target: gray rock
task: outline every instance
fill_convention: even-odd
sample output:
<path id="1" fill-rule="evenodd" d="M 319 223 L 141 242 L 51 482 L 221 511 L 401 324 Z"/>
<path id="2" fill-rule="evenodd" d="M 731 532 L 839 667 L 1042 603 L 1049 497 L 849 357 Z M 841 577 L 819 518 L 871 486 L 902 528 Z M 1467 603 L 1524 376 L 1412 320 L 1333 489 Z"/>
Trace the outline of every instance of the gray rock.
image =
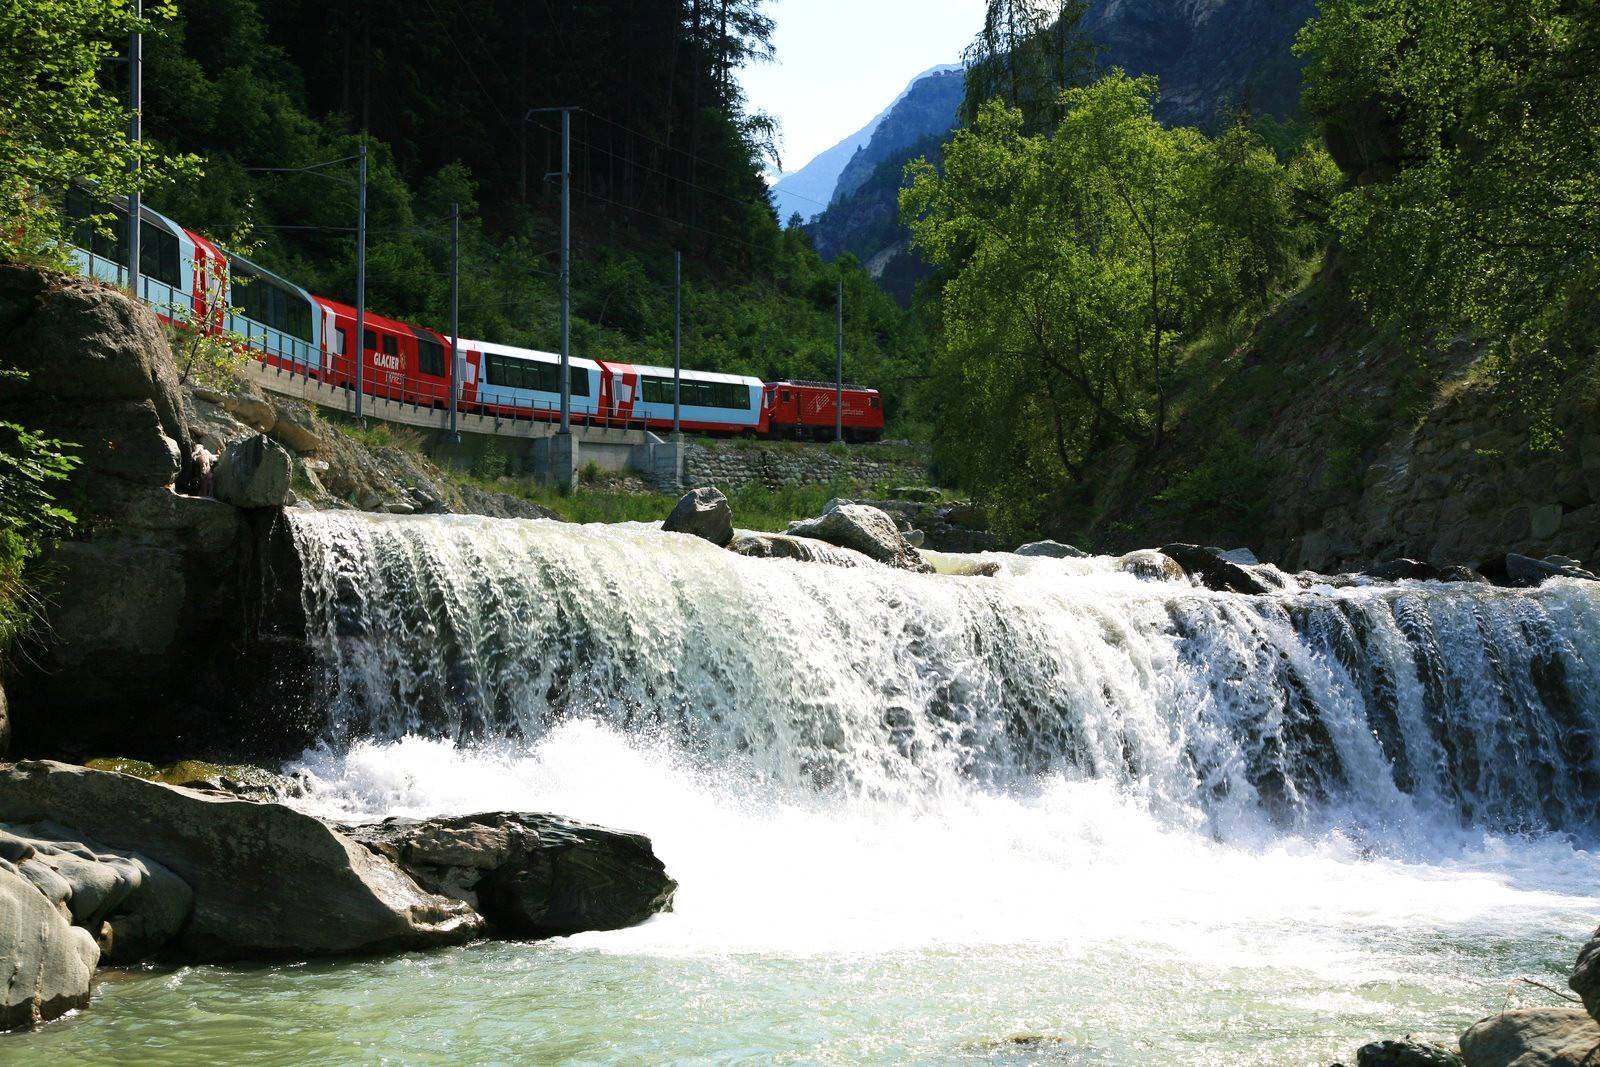
<path id="1" fill-rule="evenodd" d="M 1417 580 L 1437 580 L 1440 575 L 1440 569 L 1426 562 L 1404 557 L 1369 566 L 1361 572 L 1366 575 L 1384 581 Z"/>
<path id="2" fill-rule="evenodd" d="M 1594 573 L 1578 567 L 1536 559 L 1516 553 L 1507 553 L 1505 560 L 1506 575 L 1511 585 L 1521 587 L 1533 587 L 1552 577 L 1566 577 L 1600 581 Z"/>
<path id="3" fill-rule="evenodd" d="M 787 531 L 788 535 L 812 538 L 857 551 L 885 565 L 916 572 L 929 573 L 933 570 L 921 557 L 914 547 L 908 544 L 890 516 L 880 509 L 864 505 L 832 501 L 820 517 L 791 523 Z"/>
<path id="4" fill-rule="evenodd" d="M 294 461 L 288 451 L 263 434 L 253 438 L 228 445 L 217 462 L 213 476 L 214 496 L 219 500 L 243 508 L 282 507 L 288 499 Z"/>
<path id="5" fill-rule="evenodd" d="M 1162 546 L 1161 552 L 1175 561 L 1187 572 L 1197 576 L 1207 588 L 1220 591 L 1259 595 L 1273 592 L 1277 586 L 1246 567 L 1224 558 L 1221 549 L 1179 543 Z"/>
<path id="6" fill-rule="evenodd" d="M 1388 1040 L 1373 1042 L 1363 1046 L 1357 1051 L 1357 1067 L 1462 1067 L 1462 1057 L 1454 1051 L 1434 1043 L 1419 1041 L 1408 1037 L 1402 1040 Z"/>
<path id="7" fill-rule="evenodd" d="M 1168 556 L 1159 551 L 1146 549 L 1127 553 L 1117 560 L 1118 569 L 1145 581 L 1180 581 L 1186 577 L 1184 569 Z"/>
<path id="8" fill-rule="evenodd" d="M 926 536 L 923 530 L 915 528 L 911 528 L 904 531 L 903 536 L 906 543 L 914 548 L 921 548 L 926 540 Z"/>
<path id="9" fill-rule="evenodd" d="M 733 518 L 731 508 L 725 496 L 716 487 L 700 487 L 692 490 L 682 497 L 664 522 L 662 529 L 666 532 L 685 533 L 700 537 L 724 548 L 734 539 Z"/>
<path id="10" fill-rule="evenodd" d="M 302 455 L 320 452 L 324 444 L 316 419 L 311 410 L 304 405 L 280 399 L 275 401 L 276 416 L 271 435 L 292 451 Z"/>
<path id="11" fill-rule="evenodd" d="M 1051 540 L 1043 540 L 1025 544 L 1016 548 L 1014 554 L 1022 556 L 1053 558 L 1087 558 L 1089 553 L 1067 544 Z"/>
<path id="12" fill-rule="evenodd" d="M 892 487 L 888 490 L 890 496 L 897 499 L 920 502 L 934 502 L 940 499 L 941 494 L 938 489 L 924 486 L 900 486 Z"/>
<path id="13" fill-rule="evenodd" d="M 71 924 L 66 910 L 46 897 L 12 862 L 0 858 L 0 1030 L 32 1027 L 88 1004 L 93 973 L 99 959 L 99 949 L 89 932 Z"/>
<path id="14" fill-rule="evenodd" d="M 381 823 L 347 827 L 345 832 L 374 852 L 393 860 L 429 890 L 458 898 L 480 911 L 499 932 L 519 937 L 548 937 L 633 926 L 670 907 L 677 886 L 654 853 L 648 837 L 539 814 L 501 812 L 424 820 L 390 819 Z"/>
<path id="15" fill-rule="evenodd" d="M 0 770 L 0 819 L 11 823 L 51 820 L 93 836 L 96 841 L 155 859 L 188 884 L 194 893 L 192 916 L 172 946 L 180 957 L 209 960 L 255 957 L 295 957 L 377 952 L 458 943 L 478 934 L 483 920 L 458 901 L 426 893 L 401 871 L 307 815 L 278 804 L 252 802 L 149 782 L 129 775 L 91 770 L 47 761 L 28 761 Z"/>
<path id="16" fill-rule="evenodd" d="M 1248 547 L 1240 547 L 1219 553 L 1221 559 L 1240 565 L 1258 565 L 1262 563 Z"/>
<path id="17" fill-rule="evenodd" d="M 1592 1067 L 1600 1047 L 1600 1027 L 1584 1008 L 1574 1006 L 1525 1008 L 1504 1012 L 1481 1020 L 1466 1031 L 1459 1040 L 1465 1067 Z"/>
<path id="18" fill-rule="evenodd" d="M 193 896 L 187 884 L 157 862 L 136 853 L 108 848 L 64 827 L 48 822 L 22 826 L 0 826 L 0 854 L 55 901 L 68 909 L 72 923 L 89 931 L 98 940 L 102 961 L 115 964 L 132 963 L 153 954 L 173 938 L 189 916 Z M 44 889 L 47 883 L 58 883 L 63 890 L 58 897 Z"/>
<path id="19" fill-rule="evenodd" d="M 847 567 L 857 567 L 865 564 L 868 560 L 862 554 L 812 539 L 779 534 L 758 533 L 738 535 L 728 546 L 729 550 L 751 558 L 788 559 Z"/>
<path id="20" fill-rule="evenodd" d="M 1597 929 L 1592 937 L 1580 950 L 1568 982 L 1569 987 L 1578 994 L 1590 1015 L 1600 1020 L 1600 929 Z"/>

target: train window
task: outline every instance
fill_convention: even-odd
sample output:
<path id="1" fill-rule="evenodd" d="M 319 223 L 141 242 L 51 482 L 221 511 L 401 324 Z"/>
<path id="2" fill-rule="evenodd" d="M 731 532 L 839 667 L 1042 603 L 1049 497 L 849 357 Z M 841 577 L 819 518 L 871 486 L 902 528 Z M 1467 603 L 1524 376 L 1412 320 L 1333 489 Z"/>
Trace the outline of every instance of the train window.
<path id="1" fill-rule="evenodd" d="M 735 410 L 750 408 L 750 387 L 739 383 L 712 382 L 684 379 L 681 383 L 681 402 L 683 406 L 710 407 Z M 673 400 L 673 379 L 658 377 L 644 377 L 643 382 L 644 402 L 672 404 Z"/>
<path id="2" fill-rule="evenodd" d="M 342 355 L 346 353 L 348 345 L 348 330 L 341 327 L 334 330 L 334 350 L 336 354 Z"/>
<path id="3" fill-rule="evenodd" d="M 559 393 L 559 364 L 494 354 L 487 356 L 487 383 L 504 387 L 551 393 Z M 573 396 L 586 397 L 590 395 L 589 373 L 583 368 L 570 366 L 570 391 Z"/>
<path id="4" fill-rule="evenodd" d="M 876 396 L 869 398 L 869 404 L 872 409 L 876 409 L 880 407 L 880 398 Z"/>
<path id="5" fill-rule="evenodd" d="M 377 343 L 376 334 L 370 330 L 363 330 L 363 346 L 365 350 L 376 350 L 378 346 Z"/>
<path id="6" fill-rule="evenodd" d="M 126 235 L 126 210 L 118 211 L 114 206 L 94 198 L 77 186 L 70 186 L 67 192 L 64 207 L 66 216 L 74 222 L 72 243 L 98 257 L 122 261 Z M 91 223 L 91 217 L 114 214 L 114 218 L 101 220 L 101 227 L 111 230 L 109 236 Z"/>
<path id="7" fill-rule="evenodd" d="M 781 401 L 787 403 L 793 401 L 793 395 L 791 391 L 784 390 L 781 394 Z"/>
<path id="8" fill-rule="evenodd" d="M 433 376 L 443 376 L 445 372 L 445 351 L 443 346 L 430 338 L 419 335 L 418 339 L 419 353 L 418 360 L 420 373 Z"/>
<path id="9" fill-rule="evenodd" d="M 268 327 L 305 341 L 312 340 L 311 308 L 308 300 L 297 291 L 259 272 L 244 261 L 233 258 L 230 262 L 231 298 L 241 314 Z"/>
<path id="10" fill-rule="evenodd" d="M 179 245 L 178 240 L 174 235 L 145 221 L 140 230 L 140 272 L 145 276 L 156 279 L 175 288 L 181 288 Z"/>
<path id="11" fill-rule="evenodd" d="M 392 335 L 385 334 L 382 339 L 382 350 L 385 355 L 394 356 L 398 356 L 398 351 L 397 338 Z"/>

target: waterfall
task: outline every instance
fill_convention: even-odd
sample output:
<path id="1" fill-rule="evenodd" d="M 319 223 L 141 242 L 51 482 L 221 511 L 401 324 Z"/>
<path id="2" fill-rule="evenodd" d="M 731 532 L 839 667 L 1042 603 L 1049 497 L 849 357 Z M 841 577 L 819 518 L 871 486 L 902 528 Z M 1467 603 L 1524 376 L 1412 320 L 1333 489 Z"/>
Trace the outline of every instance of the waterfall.
<path id="1" fill-rule="evenodd" d="M 325 663 L 328 742 L 422 734 L 466 743 L 536 741 L 571 720 L 596 720 L 632 734 L 668 737 L 707 766 L 735 770 L 765 787 L 925 804 L 955 790 L 1025 790 L 1043 775 L 1107 781 L 1170 824 L 1222 838 L 1339 825 L 1377 836 L 1446 825 L 1498 832 L 1563 832 L 1592 841 L 1600 822 L 1600 593 L 1594 585 L 1560 578 L 1532 591 L 1418 582 L 1299 589 L 1255 597 L 1211 592 L 1186 582 L 1138 581 L 1106 559 L 1050 560 L 995 554 L 1001 574 L 969 577 L 743 558 L 691 537 L 663 534 L 645 525 L 581 526 L 464 516 L 410 517 L 294 512 L 291 523 L 302 560 L 308 630 Z"/>

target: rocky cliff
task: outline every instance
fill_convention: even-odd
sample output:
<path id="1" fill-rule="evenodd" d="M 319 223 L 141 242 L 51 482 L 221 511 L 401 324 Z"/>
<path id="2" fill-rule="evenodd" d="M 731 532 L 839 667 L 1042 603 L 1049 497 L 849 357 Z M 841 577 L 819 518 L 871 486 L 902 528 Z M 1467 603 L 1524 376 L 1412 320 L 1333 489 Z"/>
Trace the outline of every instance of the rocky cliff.
<path id="1" fill-rule="evenodd" d="M 317 676 L 302 644 L 298 565 L 282 517 L 283 504 L 544 517 L 549 513 L 523 501 L 460 484 L 412 450 L 362 443 L 303 406 L 250 393 L 197 393 L 181 385 L 162 326 L 152 313 L 113 289 L 30 268 L 0 265 L 0 357 L 28 375 L 0 396 L 0 416 L 76 445 L 83 462 L 61 497 L 80 519 L 72 534 L 36 567 L 44 609 L 35 633 L 11 657 L 0 718 L 18 753 L 81 756 L 113 751 L 161 760 L 211 751 L 263 756 L 299 751 L 321 723 L 309 690 Z"/>

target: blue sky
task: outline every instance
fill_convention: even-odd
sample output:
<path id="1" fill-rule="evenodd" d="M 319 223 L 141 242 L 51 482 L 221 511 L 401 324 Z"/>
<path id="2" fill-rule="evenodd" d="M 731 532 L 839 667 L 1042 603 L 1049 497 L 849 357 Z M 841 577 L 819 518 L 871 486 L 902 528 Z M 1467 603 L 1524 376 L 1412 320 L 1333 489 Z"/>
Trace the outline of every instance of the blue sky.
<path id="1" fill-rule="evenodd" d="M 894 98 L 917 73 L 939 64 L 957 62 L 961 50 L 974 35 L 982 20 L 985 0 L 769 0 L 765 9 L 776 20 L 777 63 L 747 67 L 741 78 L 751 107 L 767 110 L 781 121 L 783 132 L 783 162 L 785 171 L 797 170 L 817 154 L 864 125 Z"/>

